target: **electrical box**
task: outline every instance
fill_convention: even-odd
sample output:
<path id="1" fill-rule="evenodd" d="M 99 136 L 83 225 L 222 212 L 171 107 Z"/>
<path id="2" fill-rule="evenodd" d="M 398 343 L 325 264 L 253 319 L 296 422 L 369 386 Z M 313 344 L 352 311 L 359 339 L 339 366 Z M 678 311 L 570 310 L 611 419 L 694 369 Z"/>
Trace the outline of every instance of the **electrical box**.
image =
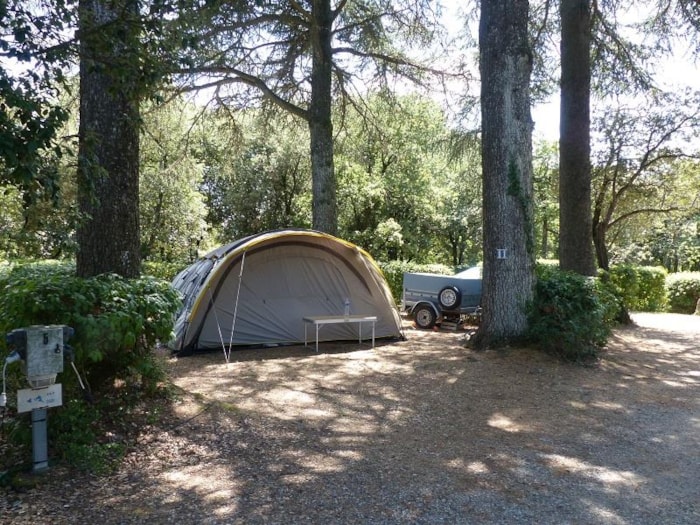
<path id="1" fill-rule="evenodd" d="M 13 345 L 25 364 L 25 372 L 31 388 L 42 388 L 54 384 L 58 373 L 63 372 L 64 350 L 64 341 L 70 338 L 73 333 L 73 329 L 63 325 L 36 325 L 24 328 L 15 329 L 6 336 L 9 344 Z"/>
<path id="2" fill-rule="evenodd" d="M 63 372 L 63 326 L 33 326 L 26 328 L 27 336 L 27 349 L 26 374 L 32 387 L 37 388 L 52 385 L 55 381 L 57 373 Z"/>

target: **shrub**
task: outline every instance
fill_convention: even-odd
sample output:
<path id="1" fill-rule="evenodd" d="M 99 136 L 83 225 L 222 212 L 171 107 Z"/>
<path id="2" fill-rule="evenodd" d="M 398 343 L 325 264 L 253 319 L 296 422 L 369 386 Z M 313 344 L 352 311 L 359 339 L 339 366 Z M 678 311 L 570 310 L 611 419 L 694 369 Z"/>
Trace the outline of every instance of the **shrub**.
<path id="1" fill-rule="evenodd" d="M 597 358 L 610 333 L 610 327 L 606 322 L 606 308 L 601 301 L 596 290 L 596 279 L 588 278 L 569 272 L 563 272 L 553 267 L 539 265 L 533 303 L 529 309 L 529 326 L 528 339 L 546 352 L 556 355 L 568 361 L 585 362 Z"/>
<path id="2" fill-rule="evenodd" d="M 186 263 L 179 263 L 155 261 L 143 261 L 142 266 L 142 272 L 147 275 L 170 282 L 174 279 L 177 274 L 189 265 Z"/>
<path id="3" fill-rule="evenodd" d="M 611 327 L 617 324 L 628 324 L 632 322 L 625 304 L 622 290 L 610 280 L 609 272 L 600 271 L 598 277 L 595 281 L 595 289 L 597 296 L 602 308 L 603 320 L 606 325 Z"/>
<path id="4" fill-rule="evenodd" d="M 622 264 L 610 268 L 609 279 L 619 290 L 622 295 L 624 303 L 629 310 L 653 312 L 662 311 L 666 308 L 666 296 L 665 281 L 667 273 L 663 267 L 650 267 Z"/>
<path id="5" fill-rule="evenodd" d="M 669 309 L 671 312 L 678 313 L 691 314 L 695 312 L 697 303 L 700 298 L 700 272 L 684 272 L 667 275 L 666 283 L 666 292 L 668 297 Z"/>
<path id="6" fill-rule="evenodd" d="M 124 454 L 126 447 L 121 443 L 100 443 L 100 429 L 96 424 L 100 419 L 106 404 L 90 405 L 71 398 L 61 409 L 57 417 L 51 417 L 51 423 L 48 427 L 48 436 L 53 448 L 60 457 L 80 470 L 87 471 L 97 474 L 106 474 Z"/>
<path id="7" fill-rule="evenodd" d="M 76 332 L 70 344 L 75 350 L 75 364 L 85 370 L 86 375 L 98 388 L 118 378 L 126 380 L 136 378 L 148 388 L 157 380 L 151 352 L 157 341 L 170 339 L 174 314 L 179 304 L 179 297 L 167 282 L 150 277 L 128 280 L 115 275 L 104 275 L 89 279 L 81 279 L 74 275 L 74 265 L 70 263 L 44 262 L 32 264 L 17 265 L 0 274 L 0 332 L 26 326 L 60 324 L 71 326 Z"/>
<path id="8" fill-rule="evenodd" d="M 137 279 L 125 279 L 115 275 L 105 275 L 89 279 L 76 278 L 74 264 L 53 261 L 0 267 L 0 332 L 33 325 L 69 325 L 75 330 L 75 336 L 67 343 L 74 348 L 75 364 L 81 375 L 96 392 L 96 404 L 87 404 L 80 400 L 78 379 L 68 364 L 58 379 L 63 385 L 64 406 L 52 408 L 49 438 L 52 448 L 71 465 L 97 473 L 105 472 L 124 451 L 123 443 L 99 441 L 102 426 L 115 420 L 115 406 L 124 414 L 141 399 L 157 392 L 164 375 L 153 352 L 157 341 L 170 338 L 175 311 L 179 306 L 179 297 L 168 283 L 148 276 Z M 27 446 L 31 438 L 27 418 L 18 418 L 10 423 L 12 441 L 17 445 Z M 27 387 L 20 366 L 8 367 L 8 384 L 10 391 Z M 12 406 L 12 395 L 7 399 Z M 3 336 L 0 346 L 5 344 Z"/>

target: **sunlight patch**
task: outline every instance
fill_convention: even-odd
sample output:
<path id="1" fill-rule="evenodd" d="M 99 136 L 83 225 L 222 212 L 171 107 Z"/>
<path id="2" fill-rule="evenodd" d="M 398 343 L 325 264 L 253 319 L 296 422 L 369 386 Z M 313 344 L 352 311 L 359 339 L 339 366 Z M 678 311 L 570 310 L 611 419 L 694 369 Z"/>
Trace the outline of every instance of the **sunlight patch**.
<path id="1" fill-rule="evenodd" d="M 575 458 L 554 454 L 546 454 L 542 456 L 546 459 L 548 466 L 557 472 L 564 474 L 576 474 L 609 485 L 617 485 L 627 487 L 636 487 L 645 480 L 633 472 L 618 470 L 602 466 L 591 465 L 585 462 Z"/>
<path id="2" fill-rule="evenodd" d="M 334 457 L 325 454 L 307 452 L 301 457 L 296 458 L 296 464 L 302 468 L 308 473 L 313 473 L 317 474 L 341 472 L 347 468 L 347 461 L 342 458 Z"/>
<path id="3" fill-rule="evenodd" d="M 624 406 L 618 403 L 606 402 L 598 401 L 600 402 L 595 402 L 590 405 L 596 408 L 615 411 L 619 411 L 630 412 Z"/>
<path id="4" fill-rule="evenodd" d="M 667 385 L 673 387 L 679 387 L 683 388 L 688 386 L 687 383 L 679 381 L 671 380 L 663 380 L 662 382 Z"/>
<path id="5" fill-rule="evenodd" d="M 204 468 L 199 466 L 166 473 L 162 475 L 168 482 L 182 491 L 189 491 L 197 493 L 203 500 L 211 504 L 221 504 L 225 503 L 230 506 L 232 498 L 236 497 L 235 483 L 231 478 L 231 471 L 227 468 L 219 467 L 219 468 L 208 465 Z M 222 484 L 221 480 L 227 480 Z"/>
<path id="6" fill-rule="evenodd" d="M 508 417 L 499 413 L 494 414 L 488 421 L 489 426 L 508 432 L 516 433 L 524 430 L 524 427 L 519 424 Z"/>
<path id="7" fill-rule="evenodd" d="M 484 463 L 480 461 L 472 461 L 467 466 L 467 471 L 473 474 L 486 474 L 490 472 L 488 466 Z"/>
<path id="8" fill-rule="evenodd" d="M 605 523 L 611 525 L 625 525 L 630 523 L 624 519 L 614 512 L 610 510 L 589 502 L 588 506 L 591 513 L 598 517 L 600 523 Z"/>

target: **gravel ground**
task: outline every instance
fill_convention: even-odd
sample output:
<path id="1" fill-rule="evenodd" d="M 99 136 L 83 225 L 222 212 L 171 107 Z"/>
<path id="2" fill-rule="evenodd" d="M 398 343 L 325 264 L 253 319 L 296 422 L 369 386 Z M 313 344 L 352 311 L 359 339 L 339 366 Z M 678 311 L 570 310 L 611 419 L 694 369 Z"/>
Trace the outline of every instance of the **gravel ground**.
<path id="1" fill-rule="evenodd" d="M 406 341 L 378 344 L 374 350 L 356 343 L 322 345 L 319 355 L 302 347 L 236 351 L 227 364 L 221 351 L 164 361 L 182 394 L 159 421 L 142 429 L 137 443 L 117 472 L 105 477 L 90 477 L 53 466 L 38 486 L 26 492 L 0 491 L 0 523 L 27 524 L 99 523 L 104 524 L 407 524 L 699 524 L 700 516 L 700 317 L 665 314 L 636 314 L 636 326 L 617 330 L 601 362 L 589 368 L 565 364 L 529 349 L 477 352 L 463 348 L 464 333 L 406 330 Z"/>

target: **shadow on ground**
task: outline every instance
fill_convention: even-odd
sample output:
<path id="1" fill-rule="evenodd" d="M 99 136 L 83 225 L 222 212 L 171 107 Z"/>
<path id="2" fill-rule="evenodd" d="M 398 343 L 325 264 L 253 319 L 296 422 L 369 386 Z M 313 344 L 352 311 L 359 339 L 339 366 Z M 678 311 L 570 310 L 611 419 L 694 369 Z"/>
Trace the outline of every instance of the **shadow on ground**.
<path id="1" fill-rule="evenodd" d="M 464 333 L 407 331 L 407 341 L 380 344 L 374 349 L 358 344 L 323 345 L 319 354 L 301 346 L 233 352 L 228 364 L 218 352 L 167 361 L 173 380 L 186 394 L 173 407 L 180 422 L 148 435 L 118 473 L 85 485 L 81 497 L 91 498 L 92 509 L 71 513 L 70 503 L 52 513 L 52 523 L 72 523 L 79 519 L 107 523 L 511 523 L 694 524 L 700 522 L 699 393 L 700 379 L 699 318 L 687 316 L 680 330 L 642 315 L 637 326 L 617 330 L 602 361 L 592 368 L 565 364 L 532 350 L 514 349 L 476 353 L 463 347 Z"/>

